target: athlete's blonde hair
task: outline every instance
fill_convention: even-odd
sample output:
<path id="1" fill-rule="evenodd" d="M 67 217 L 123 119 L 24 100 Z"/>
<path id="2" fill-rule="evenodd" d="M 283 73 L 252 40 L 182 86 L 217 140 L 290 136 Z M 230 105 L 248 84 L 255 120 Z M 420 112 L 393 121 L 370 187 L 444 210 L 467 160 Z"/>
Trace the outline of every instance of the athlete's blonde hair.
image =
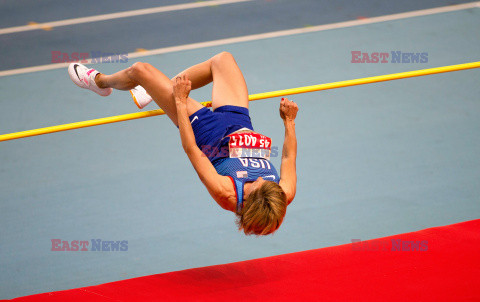
<path id="1" fill-rule="evenodd" d="M 265 181 L 261 186 L 261 187 L 251 192 L 250 193 L 243 203 L 243 207 L 239 213 L 237 213 L 237 225 L 239 230 L 243 230 L 246 235 L 266 235 L 274 233 L 280 226 L 286 213 L 287 203 L 286 194 L 277 183 L 270 181 Z"/>

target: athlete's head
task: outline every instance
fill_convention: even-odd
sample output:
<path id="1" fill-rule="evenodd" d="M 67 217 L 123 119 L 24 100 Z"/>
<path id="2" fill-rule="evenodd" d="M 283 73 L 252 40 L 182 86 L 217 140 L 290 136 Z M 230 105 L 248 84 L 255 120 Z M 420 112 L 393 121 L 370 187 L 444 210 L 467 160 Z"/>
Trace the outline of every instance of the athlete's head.
<path id="1" fill-rule="evenodd" d="M 251 191 L 245 199 L 243 203 L 243 207 L 240 213 L 237 213 L 237 223 L 239 230 L 243 230 L 246 235 L 266 235 L 271 234 L 277 230 L 280 226 L 286 213 L 287 205 L 286 195 L 282 189 L 277 183 L 270 181 L 266 181 L 259 177 L 251 186 Z"/>

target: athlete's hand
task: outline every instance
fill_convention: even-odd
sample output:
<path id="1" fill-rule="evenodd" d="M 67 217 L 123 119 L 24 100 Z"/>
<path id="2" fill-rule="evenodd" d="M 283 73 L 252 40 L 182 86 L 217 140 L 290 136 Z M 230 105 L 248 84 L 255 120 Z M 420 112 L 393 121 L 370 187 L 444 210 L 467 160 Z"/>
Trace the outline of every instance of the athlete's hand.
<path id="1" fill-rule="evenodd" d="M 280 110 L 279 108 L 280 113 L 280 117 L 285 121 L 294 121 L 296 117 L 298 110 L 298 106 L 295 102 L 291 101 L 286 98 L 282 98 L 280 104 Z"/>
<path id="2" fill-rule="evenodd" d="M 189 94 L 191 90 L 191 82 L 192 81 L 188 80 L 186 73 L 181 76 L 175 78 L 173 85 L 173 93 L 175 100 L 177 104 L 186 104 Z"/>

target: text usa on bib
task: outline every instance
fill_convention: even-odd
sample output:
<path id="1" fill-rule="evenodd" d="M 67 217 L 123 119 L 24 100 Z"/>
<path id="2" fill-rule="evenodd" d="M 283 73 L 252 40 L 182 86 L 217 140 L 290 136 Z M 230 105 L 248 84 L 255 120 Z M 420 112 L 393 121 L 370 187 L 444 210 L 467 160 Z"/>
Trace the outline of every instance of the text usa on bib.
<path id="1" fill-rule="evenodd" d="M 229 158 L 240 158 L 244 157 L 259 158 L 269 159 L 271 151 L 271 139 L 263 135 L 257 133 L 249 132 L 244 133 L 235 133 L 228 135 L 230 137 L 229 146 Z"/>

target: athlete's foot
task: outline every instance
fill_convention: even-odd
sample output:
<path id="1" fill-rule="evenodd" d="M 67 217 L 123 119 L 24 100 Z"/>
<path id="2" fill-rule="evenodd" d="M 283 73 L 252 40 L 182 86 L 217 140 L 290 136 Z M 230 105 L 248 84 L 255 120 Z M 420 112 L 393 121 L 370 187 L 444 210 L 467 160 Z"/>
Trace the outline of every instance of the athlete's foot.
<path id="1" fill-rule="evenodd" d="M 100 73 L 94 69 L 89 69 L 85 66 L 81 64 L 77 63 L 71 63 L 68 68 L 68 72 L 71 79 L 76 85 L 82 88 L 89 89 L 102 96 L 107 96 L 111 94 L 113 89 L 111 88 L 99 88 L 95 82 L 95 77 Z"/>
<path id="2" fill-rule="evenodd" d="M 146 91 L 142 86 L 139 85 L 134 88 L 130 90 L 133 100 L 139 109 L 143 109 L 146 106 L 153 100 L 152 98 Z"/>

